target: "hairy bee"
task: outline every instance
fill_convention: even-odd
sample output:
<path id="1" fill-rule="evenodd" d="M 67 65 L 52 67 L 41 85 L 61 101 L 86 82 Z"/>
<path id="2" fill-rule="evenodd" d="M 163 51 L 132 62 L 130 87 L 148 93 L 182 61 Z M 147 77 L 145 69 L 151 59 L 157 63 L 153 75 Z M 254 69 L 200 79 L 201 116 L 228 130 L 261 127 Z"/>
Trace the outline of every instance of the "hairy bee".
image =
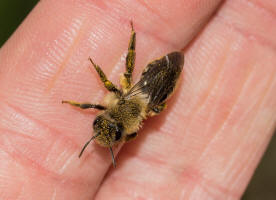
<path id="1" fill-rule="evenodd" d="M 94 135 L 83 147 L 78 157 L 80 157 L 89 143 L 94 139 L 100 146 L 108 147 L 111 153 L 114 167 L 116 166 L 112 146 L 122 142 L 130 141 L 137 136 L 137 132 L 141 126 L 143 120 L 150 116 L 158 114 L 166 107 L 166 101 L 173 92 L 180 74 L 182 70 L 184 62 L 184 55 L 180 52 L 172 52 L 159 59 L 155 60 L 148 64 L 142 73 L 140 80 L 135 84 L 132 83 L 132 74 L 135 63 L 135 47 L 136 35 L 131 22 L 131 35 L 129 43 L 128 52 L 126 59 L 126 71 L 123 75 L 120 80 L 121 89 L 118 89 L 112 82 L 108 80 L 106 76 L 99 66 L 94 63 L 90 57 L 89 59 L 96 70 L 100 78 L 107 90 L 111 92 L 106 96 L 104 105 L 85 103 L 80 103 L 73 101 L 62 101 L 62 103 L 67 103 L 71 105 L 79 107 L 83 109 L 94 108 L 94 109 L 103 110 L 98 114 L 93 123 Z"/>

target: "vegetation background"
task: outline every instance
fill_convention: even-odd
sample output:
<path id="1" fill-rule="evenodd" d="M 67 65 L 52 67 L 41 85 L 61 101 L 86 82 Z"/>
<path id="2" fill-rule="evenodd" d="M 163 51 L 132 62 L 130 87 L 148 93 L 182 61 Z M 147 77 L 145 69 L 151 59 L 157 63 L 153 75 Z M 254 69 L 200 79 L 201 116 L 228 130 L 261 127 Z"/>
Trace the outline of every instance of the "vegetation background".
<path id="1" fill-rule="evenodd" d="M 276 200 L 276 137 L 274 136 L 267 150 L 252 179 L 247 189 L 242 198 L 242 200 Z M 39 0 L 1 0 L 0 3 L 0 47 L 2 46 L 24 19 L 36 4 Z"/>

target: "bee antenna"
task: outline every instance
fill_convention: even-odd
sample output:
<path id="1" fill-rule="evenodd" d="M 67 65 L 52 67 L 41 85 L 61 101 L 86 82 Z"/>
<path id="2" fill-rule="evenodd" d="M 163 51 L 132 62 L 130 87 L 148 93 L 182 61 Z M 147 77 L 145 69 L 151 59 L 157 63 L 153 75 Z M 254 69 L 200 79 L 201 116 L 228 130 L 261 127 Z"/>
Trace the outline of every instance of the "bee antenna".
<path id="1" fill-rule="evenodd" d="M 86 141 L 86 143 L 83 147 L 79 155 L 79 159 L 81 157 L 84 151 L 90 142 L 100 135 L 100 132 L 98 133 L 92 137 L 91 138 L 87 143 Z"/>
<path id="2" fill-rule="evenodd" d="M 116 165 L 116 164 L 113 151 L 111 146 L 110 145 L 109 149 L 111 153 L 112 158 L 112 162 L 115 169 Z"/>

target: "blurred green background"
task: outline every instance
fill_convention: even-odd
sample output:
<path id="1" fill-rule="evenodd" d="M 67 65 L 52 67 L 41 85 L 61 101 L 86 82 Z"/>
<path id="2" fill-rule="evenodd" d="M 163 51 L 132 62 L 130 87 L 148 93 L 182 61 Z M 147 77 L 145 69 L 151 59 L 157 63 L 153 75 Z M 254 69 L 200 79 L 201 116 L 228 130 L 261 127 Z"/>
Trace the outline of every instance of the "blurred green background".
<path id="1" fill-rule="evenodd" d="M 17 27 L 36 4 L 39 0 L 0 0 L 0 28 L 1 26 L 0 33 L 0 48 L 6 40 L 7 40 Z"/>
<path id="2" fill-rule="evenodd" d="M 242 199 L 245 200 L 276 200 L 276 137 L 274 136 L 270 144 L 268 149 L 255 173 Z M 0 25 L 1 29 L 0 34 L 0 45 L 1 47 L 4 43 L 10 36 L 20 24 L 22 21 L 35 5 L 39 0 L 0 0 Z"/>

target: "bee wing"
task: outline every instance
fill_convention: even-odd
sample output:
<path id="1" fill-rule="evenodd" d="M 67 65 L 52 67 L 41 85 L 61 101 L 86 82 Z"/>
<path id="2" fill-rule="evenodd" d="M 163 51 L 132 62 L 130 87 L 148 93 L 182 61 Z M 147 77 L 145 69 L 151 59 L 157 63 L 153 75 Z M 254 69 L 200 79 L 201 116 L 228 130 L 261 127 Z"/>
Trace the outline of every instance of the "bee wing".
<path id="1" fill-rule="evenodd" d="M 130 98 L 134 96 L 140 95 L 144 98 L 147 98 L 149 106 L 152 107 L 156 105 L 160 105 L 162 103 L 167 100 L 167 99 L 173 91 L 175 87 L 177 81 L 182 70 L 184 62 L 184 55 L 180 52 L 173 52 L 159 59 L 155 60 L 148 64 L 142 74 L 140 81 L 134 85 L 131 89 L 126 95 L 127 98 Z"/>

